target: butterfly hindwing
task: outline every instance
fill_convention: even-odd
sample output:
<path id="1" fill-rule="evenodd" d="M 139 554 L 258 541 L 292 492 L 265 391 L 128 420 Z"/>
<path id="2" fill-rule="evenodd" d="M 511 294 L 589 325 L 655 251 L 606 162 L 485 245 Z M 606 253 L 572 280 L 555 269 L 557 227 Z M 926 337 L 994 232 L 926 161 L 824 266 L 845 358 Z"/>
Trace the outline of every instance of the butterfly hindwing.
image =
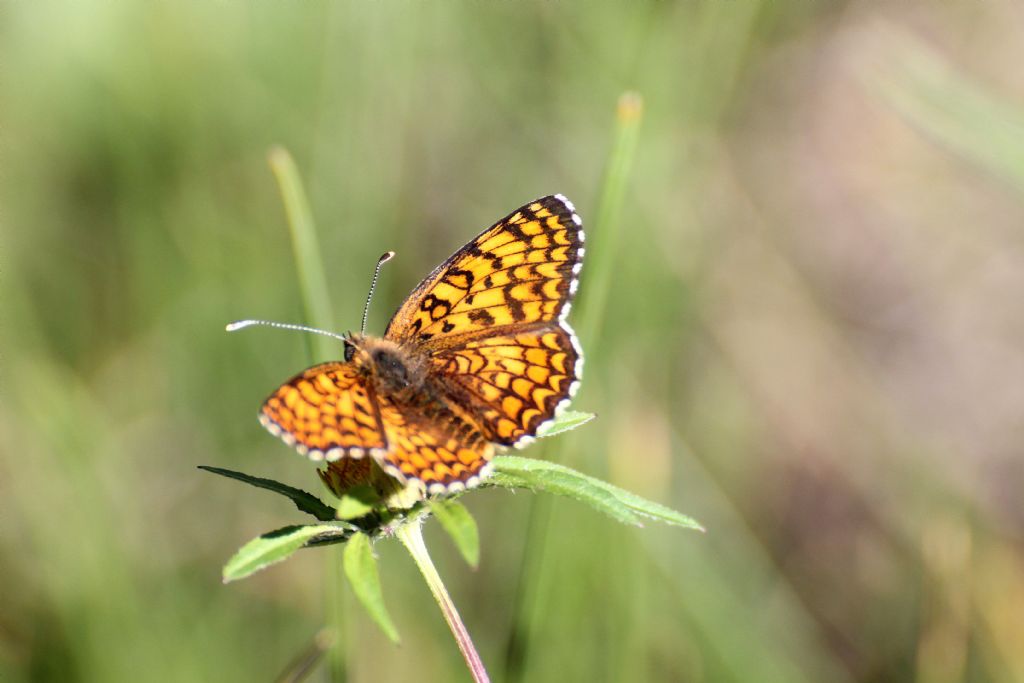
<path id="1" fill-rule="evenodd" d="M 473 413 L 489 440 L 504 446 L 521 446 L 527 444 L 543 425 L 554 417 L 569 401 L 576 390 L 582 373 L 582 357 L 572 331 L 565 323 L 507 334 L 480 335 L 433 355 L 432 359 L 447 378 L 451 387 L 464 392 L 459 402 Z"/>
<path id="2" fill-rule="evenodd" d="M 414 480 L 421 482 L 428 492 L 434 493 L 474 486 L 489 474 L 488 464 L 495 450 L 475 424 L 462 417 L 448 407 L 438 404 L 428 407 L 406 405 L 383 395 L 378 401 L 389 447 L 378 460 L 385 471 L 403 481 Z"/>

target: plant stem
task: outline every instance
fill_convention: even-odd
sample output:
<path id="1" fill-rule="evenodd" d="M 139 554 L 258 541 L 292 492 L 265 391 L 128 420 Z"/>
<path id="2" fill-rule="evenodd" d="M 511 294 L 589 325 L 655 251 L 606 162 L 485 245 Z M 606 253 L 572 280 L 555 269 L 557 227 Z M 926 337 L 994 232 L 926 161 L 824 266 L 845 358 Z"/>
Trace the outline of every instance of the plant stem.
<path id="1" fill-rule="evenodd" d="M 414 559 L 443 614 L 455 638 L 459 648 L 475 681 L 479 683 L 489 683 L 489 678 L 471 639 L 453 603 L 441 578 L 433 564 L 422 537 L 421 522 L 414 521 L 401 527 L 396 534 Z"/>

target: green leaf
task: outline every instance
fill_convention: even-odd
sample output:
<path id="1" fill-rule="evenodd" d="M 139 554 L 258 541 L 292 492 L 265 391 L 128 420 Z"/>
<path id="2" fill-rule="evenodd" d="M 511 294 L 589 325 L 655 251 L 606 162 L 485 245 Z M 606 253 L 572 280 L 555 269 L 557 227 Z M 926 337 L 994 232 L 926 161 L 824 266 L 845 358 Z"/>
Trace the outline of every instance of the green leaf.
<path id="1" fill-rule="evenodd" d="M 538 438 L 544 438 L 552 436 L 575 429 L 592 420 L 596 415 L 592 413 L 568 410 L 564 412 L 547 427 L 537 433 Z"/>
<path id="2" fill-rule="evenodd" d="M 209 466 L 202 465 L 197 468 L 216 474 L 240 481 L 259 488 L 270 490 L 290 498 L 299 510 L 307 513 L 322 521 L 332 521 L 336 519 L 334 510 L 315 496 L 303 490 L 295 488 L 273 480 L 261 478 L 230 470 Z"/>
<path id="3" fill-rule="evenodd" d="M 345 573 L 356 595 L 370 615 L 390 640 L 397 644 L 399 643 L 399 635 L 384 605 L 382 590 L 376 561 L 371 548 L 369 537 L 362 533 L 355 533 L 344 550 L 343 564 Z"/>
<path id="4" fill-rule="evenodd" d="M 671 509 L 598 479 L 588 476 L 564 466 L 545 461 L 514 456 L 500 456 L 493 460 L 495 472 L 488 483 L 509 488 L 523 488 L 566 496 L 585 503 L 623 523 L 641 526 L 640 515 L 672 525 L 704 531 L 703 527 L 693 519 Z"/>
<path id="5" fill-rule="evenodd" d="M 546 472 L 519 472 L 512 469 L 504 470 L 495 458 L 495 473 L 488 482 L 507 488 L 523 488 L 535 491 L 541 491 L 569 497 L 589 505 L 622 523 L 638 526 L 642 526 L 641 519 L 626 506 L 619 503 L 612 494 L 580 477 L 556 471 Z"/>
<path id="6" fill-rule="evenodd" d="M 338 505 L 336 514 L 339 519 L 348 520 L 357 519 L 366 515 L 373 511 L 374 505 L 380 502 L 380 498 L 374 489 L 365 485 L 359 485 L 348 490 L 341 497 Z"/>
<path id="7" fill-rule="evenodd" d="M 478 529 L 474 518 L 465 506 L 455 500 L 436 500 L 430 502 L 430 508 L 435 517 L 454 542 L 458 550 L 470 566 L 474 568 L 478 567 L 480 551 Z"/>
<path id="8" fill-rule="evenodd" d="M 223 569 L 222 576 L 225 583 L 242 579 L 272 564 L 282 561 L 315 538 L 347 537 L 355 527 L 342 523 L 337 524 L 299 525 L 288 526 L 262 535 L 245 544 L 227 563 Z"/>

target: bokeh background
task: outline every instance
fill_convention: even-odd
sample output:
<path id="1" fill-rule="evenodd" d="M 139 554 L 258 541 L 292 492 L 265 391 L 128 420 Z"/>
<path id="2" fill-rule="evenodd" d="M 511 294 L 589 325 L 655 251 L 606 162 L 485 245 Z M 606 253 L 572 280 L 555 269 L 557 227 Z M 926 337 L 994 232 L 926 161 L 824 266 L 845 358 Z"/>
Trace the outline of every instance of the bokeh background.
<path id="1" fill-rule="evenodd" d="M 707 525 L 706 535 L 662 527 L 625 528 L 574 502 L 487 489 L 464 498 L 481 525 L 482 566 L 470 571 L 432 522 L 427 541 L 495 681 L 1022 681 L 1024 673 L 1024 69 L 1024 7 L 1010 2 L 942 2 L 719 0 L 646 2 L 345 0 L 336 2 L 4 3 L 0 9 L 0 340 L 0 679 L 7 681 L 271 680 L 333 619 L 342 626 L 340 657 L 311 680 L 467 681 L 460 656 L 412 562 L 395 542 L 377 543 L 386 600 L 404 640 L 390 645 L 346 593 L 329 550 L 308 551 L 239 584 L 220 585 L 219 567 L 249 537 L 301 519 L 286 500 L 198 471 L 198 463 L 230 467 L 316 490 L 313 469 L 258 426 L 254 413 L 267 392 L 311 361 L 302 335 L 264 329 L 226 335 L 224 323 L 248 316 L 302 322 L 303 309 L 284 211 L 266 156 L 274 144 L 290 149 L 303 176 L 318 227 L 337 330 L 356 328 L 373 262 L 387 248 L 399 253 L 383 274 L 369 325 L 376 332 L 421 276 L 480 229 L 527 200 L 555 191 L 569 195 L 590 227 L 580 305 L 600 308 L 582 341 L 589 358 L 577 407 L 600 414 L 591 425 L 528 454 L 556 459 L 691 514 Z M 617 133 L 616 103 L 627 90 L 643 96 L 643 117 L 618 216 L 596 225 Z M 610 284 L 606 302 L 586 302 L 602 277 Z"/>

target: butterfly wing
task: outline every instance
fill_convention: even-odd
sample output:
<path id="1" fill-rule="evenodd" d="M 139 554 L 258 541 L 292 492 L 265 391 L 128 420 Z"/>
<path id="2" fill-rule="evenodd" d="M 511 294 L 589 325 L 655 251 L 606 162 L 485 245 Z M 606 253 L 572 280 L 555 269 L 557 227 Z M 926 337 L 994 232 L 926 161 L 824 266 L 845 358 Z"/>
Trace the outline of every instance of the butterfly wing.
<path id="1" fill-rule="evenodd" d="M 481 234 L 450 257 L 417 286 L 393 317 L 384 336 L 395 341 L 419 343 L 429 348 L 443 348 L 447 339 L 507 326 L 519 326 L 564 319 L 569 310 L 584 252 L 581 222 L 570 202 L 560 194 L 538 199 L 518 209 Z"/>
<path id="2" fill-rule="evenodd" d="M 575 335 L 566 321 L 582 264 L 584 234 L 572 204 L 562 195 L 552 195 L 529 203 L 505 217 L 450 257 L 417 287 L 392 319 L 385 336 L 397 341 L 416 344 L 426 352 L 452 401 L 469 412 L 492 442 L 506 446 L 526 445 L 540 428 L 568 404 L 580 381 L 583 357 Z"/>
<path id="3" fill-rule="evenodd" d="M 419 481 L 429 493 L 440 493 L 472 487 L 489 474 L 489 463 L 495 450 L 477 426 L 447 407 L 435 403 L 428 407 L 403 405 L 389 397 L 380 396 L 381 417 L 389 448 L 376 460 L 385 471 L 403 481 Z"/>
<path id="4" fill-rule="evenodd" d="M 533 437 L 568 404 L 578 387 L 582 372 L 582 353 L 571 329 L 563 322 L 559 325 L 545 325 L 512 333 L 480 334 L 438 352 L 432 359 L 446 379 L 448 388 L 455 401 L 466 408 L 483 428 L 489 440 L 504 446 L 522 447 L 531 442 Z"/>
<path id="5" fill-rule="evenodd" d="M 372 388 L 350 363 L 331 362 L 309 368 L 282 385 L 265 401 L 260 412 L 260 421 L 270 431 L 311 459 L 334 461 L 343 457 L 360 458 L 370 452 L 375 454 L 385 448 L 386 443 L 376 398 Z"/>
<path id="6" fill-rule="evenodd" d="M 402 481 L 416 480 L 432 493 L 472 486 L 487 475 L 486 466 L 493 454 L 493 447 L 475 425 L 440 404 L 425 407 L 405 405 L 386 395 L 378 394 L 352 364 L 332 362 L 312 367 L 283 384 L 262 404 L 260 422 L 270 431 L 311 459 L 333 461 L 334 474 L 351 483 L 363 480 L 370 475 L 364 464 L 355 462 L 368 454 L 387 472 Z"/>

